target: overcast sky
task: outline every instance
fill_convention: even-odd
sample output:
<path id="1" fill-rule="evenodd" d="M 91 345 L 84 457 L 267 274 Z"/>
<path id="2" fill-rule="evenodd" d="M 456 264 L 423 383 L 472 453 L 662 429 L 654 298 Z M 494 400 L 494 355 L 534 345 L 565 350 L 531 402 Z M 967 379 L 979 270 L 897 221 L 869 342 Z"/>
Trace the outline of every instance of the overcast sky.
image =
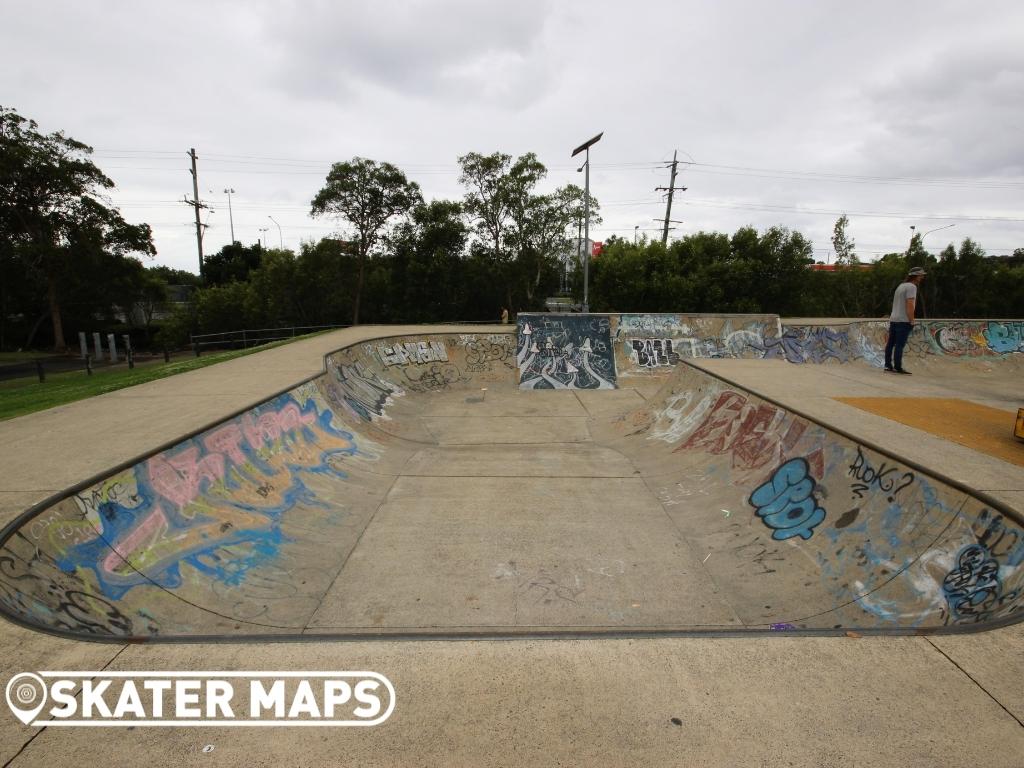
<path id="1" fill-rule="evenodd" d="M 784 225 L 812 238 L 818 260 L 829 257 L 832 226 L 845 211 L 862 260 L 906 247 L 912 224 L 921 232 L 956 224 L 924 240 L 930 251 L 970 235 L 992 254 L 1024 247 L 1024 6 L 1017 2 L 646 2 L 441 0 L 352 2 L 35 2 L 0 0 L 0 104 L 96 147 L 95 161 L 118 185 L 113 197 L 128 220 L 152 224 L 160 263 L 197 272 L 193 216 L 181 199 L 192 192 L 186 152 L 194 146 L 199 156 L 200 196 L 212 206 L 205 246 L 212 253 L 231 240 L 225 188 L 233 188 L 235 238 L 247 244 L 266 236 L 289 247 L 339 231 L 335 223 L 308 218 L 309 205 L 332 163 L 358 156 L 397 163 L 432 198 L 461 196 L 456 158 L 469 151 L 535 152 L 549 169 L 547 187 L 583 182 L 570 151 L 601 130 L 605 137 L 592 149 L 592 188 L 605 218 L 592 237 L 659 235 L 668 160 L 677 149 L 681 160 L 673 237 L 696 231 Z"/>

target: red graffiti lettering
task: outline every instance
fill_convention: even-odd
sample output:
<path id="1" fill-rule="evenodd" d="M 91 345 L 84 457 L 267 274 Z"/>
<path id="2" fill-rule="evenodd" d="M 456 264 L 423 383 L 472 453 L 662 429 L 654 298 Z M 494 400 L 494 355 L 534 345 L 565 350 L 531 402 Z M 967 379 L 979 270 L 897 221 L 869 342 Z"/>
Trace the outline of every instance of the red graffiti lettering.
<path id="1" fill-rule="evenodd" d="M 761 467 L 771 462 L 778 462 L 783 454 L 793 448 L 806 429 L 806 423 L 787 416 L 786 412 L 769 404 L 753 405 L 743 396 L 734 392 L 724 392 L 719 397 L 699 428 L 676 451 L 687 449 L 701 449 L 716 455 L 731 453 L 733 466 L 742 469 L 752 469 Z"/>

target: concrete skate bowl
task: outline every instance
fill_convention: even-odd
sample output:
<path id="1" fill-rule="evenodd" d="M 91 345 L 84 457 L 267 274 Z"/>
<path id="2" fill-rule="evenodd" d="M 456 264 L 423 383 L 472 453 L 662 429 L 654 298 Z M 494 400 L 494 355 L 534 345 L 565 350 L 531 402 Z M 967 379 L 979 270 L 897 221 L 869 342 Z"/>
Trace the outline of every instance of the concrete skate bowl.
<path id="1" fill-rule="evenodd" d="M 910 465 L 669 356 L 665 344 L 636 346 L 620 333 L 622 317 L 566 319 L 521 319 L 518 334 L 435 334 L 364 341 L 327 356 L 324 372 L 254 407 L 89 480 L 28 510 L 0 533 L 0 607 L 9 619 L 30 628 L 77 639 L 121 642 L 410 637 L 636 636 L 678 634 L 950 632 L 991 628 L 1019 620 L 1024 584 L 1024 528 L 1018 513 L 917 466 Z M 684 321 L 705 336 L 697 348 L 744 356 L 777 335 L 777 320 L 727 318 L 712 324 Z"/>

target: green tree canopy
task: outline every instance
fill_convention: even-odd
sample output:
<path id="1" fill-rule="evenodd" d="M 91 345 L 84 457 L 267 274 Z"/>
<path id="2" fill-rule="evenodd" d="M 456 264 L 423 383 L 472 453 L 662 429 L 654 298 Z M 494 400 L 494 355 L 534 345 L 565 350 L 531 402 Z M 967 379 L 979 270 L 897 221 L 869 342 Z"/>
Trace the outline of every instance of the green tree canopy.
<path id="1" fill-rule="evenodd" d="M 366 260 L 377 244 L 387 224 L 395 217 L 406 214 L 413 206 L 423 201 L 419 185 L 408 180 L 403 172 L 393 164 L 356 157 L 351 161 L 335 163 L 328 174 L 325 184 L 312 201 L 312 213 L 314 217 L 333 216 L 351 225 L 355 230 L 359 266 L 353 308 L 353 325 L 358 323 Z"/>
<path id="2" fill-rule="evenodd" d="M 536 192 L 537 184 L 547 176 L 547 170 L 534 153 L 526 153 L 514 161 L 510 155 L 498 152 L 488 155 L 472 152 L 458 158 L 461 169 L 460 182 L 465 188 L 464 207 L 473 224 L 475 234 L 502 277 L 505 290 L 505 303 L 511 310 L 517 304 L 516 297 L 525 306 L 536 307 L 541 295 L 557 287 L 559 259 L 569 253 L 571 229 L 582 219 L 585 192 L 572 184 L 546 195 Z M 600 222 L 598 204 L 591 195 L 591 221 Z"/>
<path id="3" fill-rule="evenodd" d="M 836 264 L 844 266 L 855 266 L 860 263 L 855 252 L 856 245 L 854 239 L 848 236 L 846 229 L 849 223 L 848 217 L 844 213 L 836 222 L 833 233 L 832 242 L 833 248 L 836 255 Z"/>
<path id="4" fill-rule="evenodd" d="M 212 285 L 221 284 L 233 281 L 244 281 L 248 279 L 250 273 L 259 267 L 265 252 L 264 248 L 258 244 L 246 246 L 237 241 L 223 247 L 218 253 L 204 257 L 203 276 L 207 283 Z"/>
<path id="5" fill-rule="evenodd" d="M 101 253 L 122 257 L 132 253 L 155 254 L 149 226 L 128 224 L 103 194 L 115 185 L 89 158 L 92 148 L 59 132 L 40 134 L 36 122 L 25 118 L 10 109 L 0 106 L 0 240 L 7 240 L 7 257 L 19 261 L 27 278 L 37 274 L 45 285 L 47 306 L 52 324 L 55 350 L 62 351 L 66 348 L 60 298 L 75 282 L 82 261 Z"/>

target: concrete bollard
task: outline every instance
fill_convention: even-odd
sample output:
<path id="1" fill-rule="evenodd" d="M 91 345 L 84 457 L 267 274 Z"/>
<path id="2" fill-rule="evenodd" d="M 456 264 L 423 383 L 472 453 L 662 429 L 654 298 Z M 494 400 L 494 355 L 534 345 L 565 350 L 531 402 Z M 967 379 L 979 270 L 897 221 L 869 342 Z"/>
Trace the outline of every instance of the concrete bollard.
<path id="1" fill-rule="evenodd" d="M 116 339 L 114 333 L 108 333 L 107 336 L 109 352 L 109 358 L 112 363 L 116 363 L 117 361 Z"/>
<path id="2" fill-rule="evenodd" d="M 88 355 L 88 348 L 87 337 L 85 332 L 80 332 L 78 333 L 80 345 L 81 359 L 85 359 Z"/>
<path id="3" fill-rule="evenodd" d="M 102 361 L 103 357 L 103 351 L 100 332 L 93 332 L 94 352 L 94 357 L 96 361 Z"/>

